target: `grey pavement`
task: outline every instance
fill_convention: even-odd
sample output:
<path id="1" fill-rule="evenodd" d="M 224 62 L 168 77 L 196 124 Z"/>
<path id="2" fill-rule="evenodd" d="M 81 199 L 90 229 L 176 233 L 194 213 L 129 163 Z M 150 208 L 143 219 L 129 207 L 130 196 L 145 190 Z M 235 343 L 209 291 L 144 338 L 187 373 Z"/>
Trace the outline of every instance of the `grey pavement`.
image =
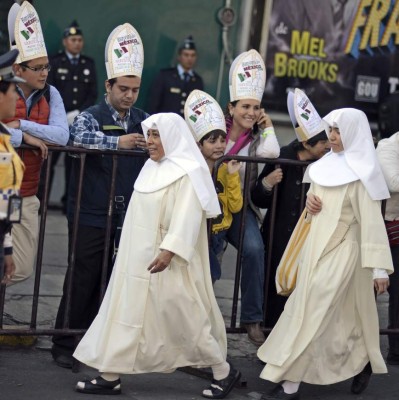
<path id="1" fill-rule="evenodd" d="M 15 400 L 35 399 L 40 400 L 99 399 L 94 395 L 85 395 L 74 392 L 73 388 L 78 380 L 96 375 L 96 371 L 82 365 L 78 374 L 56 366 L 50 354 L 51 337 L 40 337 L 35 345 L 30 347 L 0 347 L 0 399 Z M 65 217 L 58 211 L 50 211 L 47 219 L 44 254 L 37 328 L 53 328 L 67 264 L 67 230 Z M 209 382 L 207 378 L 195 376 L 185 372 L 177 371 L 170 374 L 151 374 L 122 376 L 122 393 L 120 399 L 153 400 L 192 400 L 201 399 L 201 391 L 208 386 Z M 249 343 L 245 334 L 228 334 L 228 358 L 242 373 L 241 387 L 235 388 L 228 398 L 232 400 L 258 400 L 263 393 L 272 389 L 275 385 L 258 378 L 263 366 L 256 356 L 256 347 Z M 317 400 L 321 399 L 330 400 L 397 400 L 399 396 L 399 366 L 388 366 L 388 374 L 373 376 L 366 392 L 360 395 L 350 394 L 350 380 L 329 386 L 301 385 L 301 399 Z M 24 327 L 29 323 L 32 304 L 33 278 L 6 289 L 5 325 L 19 324 Z M 228 324 L 231 310 L 235 261 L 235 251 L 229 247 L 223 260 L 223 275 L 221 280 L 216 283 L 215 290 L 219 305 Z M 386 326 L 388 297 L 384 295 L 377 300 L 382 328 Z M 387 338 L 381 335 L 381 346 L 384 356 L 387 350 Z M 290 139 L 280 140 L 281 145 L 286 144 Z"/>
<path id="2" fill-rule="evenodd" d="M 73 391 L 76 381 L 86 377 L 91 377 L 97 372 L 82 365 L 79 373 L 75 373 L 57 366 L 53 362 L 49 351 L 51 342 L 49 337 L 40 337 L 33 347 L 2 347 L 0 351 L 0 399 L 19 400 L 31 399 L 50 400 L 88 399 L 93 398 L 98 399 L 98 396 L 80 394 Z M 66 267 L 67 231 L 65 218 L 59 211 L 50 211 L 47 220 L 44 258 L 38 318 L 38 328 L 52 328 L 59 301 Z M 192 375 L 185 372 L 177 371 L 171 374 L 149 374 L 122 376 L 122 395 L 118 398 L 143 400 L 158 399 L 172 400 L 189 399 L 201 399 L 200 393 L 209 383 L 205 378 Z M 245 334 L 228 334 L 228 358 L 242 373 L 241 387 L 234 389 L 228 398 L 232 400 L 258 400 L 262 394 L 273 388 L 274 384 L 262 380 L 258 377 L 264 365 L 256 358 L 256 347 L 249 343 Z M 302 399 L 314 400 L 319 399 L 351 399 L 356 400 L 395 399 L 399 398 L 399 367 L 388 366 L 389 374 L 373 376 L 368 389 L 364 394 L 357 396 L 350 393 L 350 381 L 328 386 L 301 385 Z M 30 320 L 30 312 L 32 304 L 32 295 L 33 279 L 8 288 L 6 296 L 5 322 L 12 325 L 16 323 L 25 324 Z M 229 247 L 223 261 L 223 278 L 215 284 L 215 290 L 220 307 L 227 323 L 230 315 L 235 257 L 235 251 Z M 381 326 L 386 327 L 387 297 L 383 296 L 377 301 L 381 318 Z M 386 337 L 381 337 L 383 354 L 386 353 L 387 344 Z"/>

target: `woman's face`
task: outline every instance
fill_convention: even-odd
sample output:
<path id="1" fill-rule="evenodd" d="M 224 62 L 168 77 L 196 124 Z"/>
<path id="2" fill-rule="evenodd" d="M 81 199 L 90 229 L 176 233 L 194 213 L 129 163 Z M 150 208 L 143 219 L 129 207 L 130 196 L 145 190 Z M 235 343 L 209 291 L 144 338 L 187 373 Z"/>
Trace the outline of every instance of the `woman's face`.
<path id="1" fill-rule="evenodd" d="M 149 129 L 147 132 L 147 146 L 150 158 L 154 161 L 159 162 L 165 155 L 164 149 L 161 140 L 159 132 L 157 129 Z"/>
<path id="2" fill-rule="evenodd" d="M 242 130 L 247 130 L 252 128 L 257 121 L 260 115 L 261 111 L 260 103 L 258 100 L 250 99 L 245 100 L 239 100 L 234 107 L 230 102 L 229 105 L 229 111 L 232 116 L 233 120 L 233 124 L 237 124 Z"/>
<path id="3" fill-rule="evenodd" d="M 334 153 L 338 153 L 344 151 L 343 143 L 342 142 L 339 129 L 336 127 L 329 127 L 329 133 L 330 131 L 329 137 L 330 145 L 331 143 L 331 148 Z"/>

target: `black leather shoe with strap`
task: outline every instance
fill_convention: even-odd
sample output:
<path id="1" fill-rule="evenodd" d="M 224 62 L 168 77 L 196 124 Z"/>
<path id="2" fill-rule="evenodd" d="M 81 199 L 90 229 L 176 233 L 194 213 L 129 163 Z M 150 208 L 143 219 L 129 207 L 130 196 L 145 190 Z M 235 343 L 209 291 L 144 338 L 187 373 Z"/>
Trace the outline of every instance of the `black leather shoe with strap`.
<path id="1" fill-rule="evenodd" d="M 121 394 L 121 383 L 120 379 L 113 381 L 107 381 L 100 376 L 90 380 L 88 379 L 83 381 L 79 381 L 76 386 L 75 390 L 80 393 L 90 394 L 109 395 L 116 395 Z"/>
<path id="2" fill-rule="evenodd" d="M 298 400 L 300 399 L 300 395 L 299 391 L 295 393 L 291 394 L 289 394 L 285 393 L 283 387 L 280 385 L 278 385 L 269 393 L 261 397 L 261 400 Z"/>
<path id="3" fill-rule="evenodd" d="M 232 389 L 237 381 L 241 378 L 241 372 L 233 368 L 230 363 L 230 370 L 229 374 L 226 378 L 221 380 L 217 380 L 213 379 L 210 387 L 202 392 L 202 396 L 206 398 L 213 399 L 222 399 L 226 397 Z"/>

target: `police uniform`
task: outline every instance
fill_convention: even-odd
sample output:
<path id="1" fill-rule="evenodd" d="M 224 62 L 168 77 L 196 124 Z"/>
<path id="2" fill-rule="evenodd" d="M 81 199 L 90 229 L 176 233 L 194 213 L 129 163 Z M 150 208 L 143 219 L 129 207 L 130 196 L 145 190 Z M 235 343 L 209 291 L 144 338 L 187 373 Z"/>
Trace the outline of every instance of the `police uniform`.
<path id="1" fill-rule="evenodd" d="M 184 117 L 184 106 L 188 96 L 194 89 L 203 90 L 204 87 L 202 79 L 197 73 L 192 70 L 183 73 L 184 69 L 180 66 L 181 69 L 180 74 L 178 67 L 162 69 L 154 81 L 151 87 L 148 103 L 148 112 L 151 114 L 162 112 L 174 112 Z M 179 55 L 182 50 L 197 50 L 194 42 L 192 36 L 188 36 L 183 42 L 179 48 Z"/>
<path id="2" fill-rule="evenodd" d="M 3 241 L 5 244 L 5 236 L 11 229 L 10 202 L 18 193 L 21 185 L 24 167 L 22 162 L 18 155 L 12 147 L 10 143 L 10 134 L 6 126 L 0 122 L 0 279 L 2 279 L 4 274 L 3 263 L 4 263 L 3 254 L 6 255 L 12 254 L 12 247 L 10 239 L 3 249 Z M 15 77 L 12 67 L 19 53 L 18 49 L 14 49 L 0 56 L 0 82 L 22 83 L 26 81 L 16 76 Z M 11 275 L 6 278 L 11 278 Z"/>
<path id="3" fill-rule="evenodd" d="M 73 65 L 64 50 L 58 54 L 50 58 L 50 63 L 52 67 L 48 77 L 48 83 L 54 86 L 59 90 L 64 102 L 66 112 L 77 110 L 82 111 L 95 103 L 97 98 L 97 84 L 95 66 L 93 59 L 84 55 L 80 54 L 77 65 Z"/>
<path id="4" fill-rule="evenodd" d="M 162 112 L 174 112 L 184 117 L 184 104 L 189 94 L 196 89 L 203 90 L 203 82 L 201 77 L 193 71 L 193 76 L 190 76 L 187 81 L 183 80 L 180 76 L 176 67 L 174 68 L 162 69 L 153 83 L 149 97 L 149 105 L 148 110 L 150 114 Z"/>

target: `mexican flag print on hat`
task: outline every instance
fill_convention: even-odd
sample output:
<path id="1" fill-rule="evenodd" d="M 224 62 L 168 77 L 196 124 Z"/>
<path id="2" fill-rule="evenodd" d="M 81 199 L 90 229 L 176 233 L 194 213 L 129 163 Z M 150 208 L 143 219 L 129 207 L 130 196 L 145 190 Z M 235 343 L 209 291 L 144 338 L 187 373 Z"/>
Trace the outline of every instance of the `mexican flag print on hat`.
<path id="1" fill-rule="evenodd" d="M 266 80 L 266 71 L 264 61 L 258 52 L 252 49 L 239 55 L 233 62 L 230 68 L 229 77 L 230 101 L 249 99 L 254 99 L 261 102 L 264 91 Z"/>
<path id="2" fill-rule="evenodd" d="M 200 90 L 195 90 L 190 93 L 185 103 L 184 112 L 185 119 L 196 141 L 199 142 L 205 135 L 214 130 L 221 130 L 226 133 L 226 127 L 224 115 L 222 109 L 213 97 L 206 93 Z"/>
<path id="3" fill-rule="evenodd" d="M 37 12 L 29 2 L 24 1 L 21 6 L 16 3 L 10 9 L 8 16 L 8 27 L 11 49 L 15 48 L 19 50 L 19 55 L 16 61 L 16 63 L 26 62 L 30 60 L 42 57 L 47 57 L 47 52 L 40 22 Z"/>
<path id="4" fill-rule="evenodd" d="M 297 137 L 300 142 L 306 141 L 324 131 L 321 118 L 308 97 L 302 90 L 296 88 L 294 92 L 289 91 L 287 97 L 287 105 L 290 117 Z"/>
<path id="5" fill-rule="evenodd" d="M 141 77 L 143 68 L 144 58 L 144 52 L 141 38 L 138 33 L 132 25 L 128 23 L 126 23 L 115 28 L 108 37 L 105 50 L 105 62 L 108 80 L 110 79 L 122 76 L 132 76 L 130 75 Z"/>

